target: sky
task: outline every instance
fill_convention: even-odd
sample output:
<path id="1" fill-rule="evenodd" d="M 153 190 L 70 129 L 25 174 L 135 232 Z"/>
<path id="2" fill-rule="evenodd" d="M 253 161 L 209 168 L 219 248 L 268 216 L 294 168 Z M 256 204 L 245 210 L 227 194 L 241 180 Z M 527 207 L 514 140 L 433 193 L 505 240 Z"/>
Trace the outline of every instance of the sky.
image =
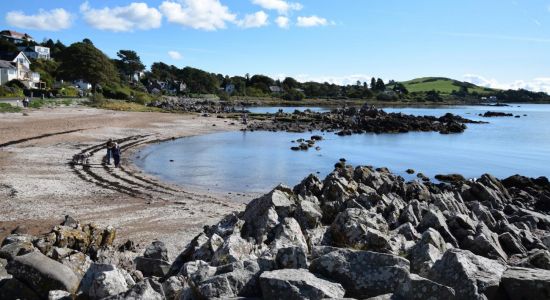
<path id="1" fill-rule="evenodd" d="M 88 38 L 110 57 L 116 57 L 117 50 L 126 49 L 136 50 L 146 65 L 159 61 L 179 67 L 190 66 L 213 72 L 231 75 L 262 74 L 277 78 L 290 76 L 302 81 L 310 80 L 343 84 L 367 81 L 372 77 L 402 81 L 419 77 L 434 76 L 448 77 L 490 87 L 501 88 L 522 88 L 550 93 L 550 0 L 384 0 L 140 0 L 97 0 L 13 1 L 1 0 L 0 5 L 0 27 L 28 33 L 39 41 L 50 38 L 69 44 Z"/>

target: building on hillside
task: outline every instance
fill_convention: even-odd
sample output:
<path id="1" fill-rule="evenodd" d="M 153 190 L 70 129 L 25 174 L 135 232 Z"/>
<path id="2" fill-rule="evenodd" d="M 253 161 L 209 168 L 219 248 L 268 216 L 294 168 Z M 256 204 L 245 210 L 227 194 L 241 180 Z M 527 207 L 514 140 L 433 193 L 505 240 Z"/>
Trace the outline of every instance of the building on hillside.
<path id="1" fill-rule="evenodd" d="M 11 80 L 16 79 L 20 81 L 28 88 L 45 88 L 45 83 L 40 81 L 40 74 L 36 72 L 32 72 L 30 68 L 30 61 L 22 51 L 18 53 L 0 53 L 0 60 L 2 67 L 2 74 L 8 74 L 4 79 L 3 75 L 0 83 L 2 85 Z M 12 73 L 14 69 L 16 73 L 14 78 Z M 13 67 L 9 67 L 10 64 Z"/>
<path id="2" fill-rule="evenodd" d="M 34 39 L 29 35 L 25 33 L 22 33 L 10 30 L 4 30 L 0 32 L 0 38 L 4 39 L 17 45 L 18 44 L 22 44 L 26 42 L 34 42 Z"/>
<path id="3" fill-rule="evenodd" d="M 279 86 L 270 86 L 269 88 L 272 93 L 279 94 L 284 92 L 283 88 L 282 88 Z"/>
<path id="4" fill-rule="evenodd" d="M 79 80 L 77 80 L 73 81 L 73 85 L 78 88 L 85 91 L 90 90 L 92 88 L 92 84 L 81 79 Z"/>
<path id="5" fill-rule="evenodd" d="M 41 46 L 30 46 L 24 47 L 26 46 L 22 46 L 17 48 L 24 53 L 29 59 L 44 59 L 48 60 L 51 58 L 50 55 L 50 48 Z"/>

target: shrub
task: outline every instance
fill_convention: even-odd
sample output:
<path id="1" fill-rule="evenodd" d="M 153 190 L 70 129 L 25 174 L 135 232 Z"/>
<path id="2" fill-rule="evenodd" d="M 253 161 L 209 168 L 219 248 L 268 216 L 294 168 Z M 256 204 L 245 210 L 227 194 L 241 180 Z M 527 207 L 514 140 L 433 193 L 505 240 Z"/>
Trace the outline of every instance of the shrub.
<path id="1" fill-rule="evenodd" d="M 16 79 L 15 79 L 6 83 L 5 86 L 10 87 L 18 88 L 24 90 L 22 89 L 26 89 L 26 86 L 20 81 Z"/>
<path id="2" fill-rule="evenodd" d="M 0 86 L 0 97 L 23 97 L 23 92 L 21 89 L 14 87 L 4 86 Z"/>
<path id="3" fill-rule="evenodd" d="M 296 101 L 300 101 L 304 99 L 305 97 L 304 93 L 301 92 L 294 89 L 292 89 L 283 95 L 283 99 L 287 100 Z"/>

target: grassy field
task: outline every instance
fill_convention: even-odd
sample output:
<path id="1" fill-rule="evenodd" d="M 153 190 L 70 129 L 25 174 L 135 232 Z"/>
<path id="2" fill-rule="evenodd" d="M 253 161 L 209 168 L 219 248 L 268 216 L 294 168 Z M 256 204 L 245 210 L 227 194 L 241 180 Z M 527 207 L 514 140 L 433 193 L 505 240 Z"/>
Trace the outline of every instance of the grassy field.
<path id="1" fill-rule="evenodd" d="M 495 92 L 495 90 L 488 88 L 480 87 L 470 83 L 457 81 L 452 79 L 435 77 L 425 77 L 423 78 L 419 78 L 408 81 L 402 82 L 405 86 L 409 92 L 426 92 L 434 90 L 439 92 L 442 94 L 450 94 L 454 91 L 458 91 L 462 85 L 466 87 L 470 93 L 475 92 L 482 94 L 490 94 Z"/>
<path id="2" fill-rule="evenodd" d="M 0 103 L 0 113 L 6 113 L 21 112 L 21 108 L 19 107 L 12 106 L 11 104 L 7 103 Z"/>

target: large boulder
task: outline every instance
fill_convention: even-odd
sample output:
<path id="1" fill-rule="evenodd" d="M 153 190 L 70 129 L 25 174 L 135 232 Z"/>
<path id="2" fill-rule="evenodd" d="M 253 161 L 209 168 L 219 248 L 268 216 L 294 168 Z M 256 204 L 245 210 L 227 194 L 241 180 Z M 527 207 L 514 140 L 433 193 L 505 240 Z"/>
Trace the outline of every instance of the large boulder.
<path id="1" fill-rule="evenodd" d="M 409 278 L 402 284 L 398 288 L 395 292 L 394 298 L 398 299 L 417 300 L 424 300 L 428 299 L 439 300 L 455 300 L 455 291 L 451 288 L 447 286 L 442 285 L 430 280 L 422 277 L 415 274 L 410 274 Z"/>
<path id="2" fill-rule="evenodd" d="M 348 249 L 339 249 L 330 252 L 315 259 L 311 262 L 309 270 L 313 273 L 319 274 L 330 280 L 340 283 L 346 289 L 346 295 L 356 298 L 366 298 L 386 294 L 392 292 L 409 277 L 409 261 L 401 257 L 388 254 L 366 251 L 356 251 Z"/>
<path id="3" fill-rule="evenodd" d="M 486 299 L 493 299 L 497 292 L 500 279 L 506 268 L 502 262 L 488 259 L 484 257 L 478 256 L 467 250 L 455 249 L 451 249 L 446 251 L 442 258 L 435 263 L 429 273 L 429 279 L 454 289 L 458 299 Z"/>
<path id="4" fill-rule="evenodd" d="M 5 278 L 11 278 L 11 277 L 7 272 L 6 268 L 7 264 L 7 260 L 0 258 L 0 280 L 1 280 Z"/>
<path id="5" fill-rule="evenodd" d="M 444 252 L 448 249 L 447 244 L 438 231 L 434 229 L 430 228 L 422 234 L 422 238 L 410 250 L 408 259 L 409 258 L 411 265 L 411 272 L 418 274 L 422 276 L 427 276 L 434 263 L 441 258 Z"/>
<path id="6" fill-rule="evenodd" d="M 387 236 L 388 226 L 385 220 L 379 214 L 373 213 L 363 209 L 355 208 L 349 208 L 338 214 L 331 227 L 332 238 L 338 246 L 354 248 L 354 249 L 387 252 L 390 248 L 389 239 Z"/>
<path id="7" fill-rule="evenodd" d="M 164 295 L 160 293 L 162 288 L 159 286 L 155 286 L 150 280 L 146 280 L 134 285 L 131 289 L 119 294 L 103 298 L 103 300 L 163 300 L 165 299 Z"/>
<path id="8" fill-rule="evenodd" d="M 293 218 L 285 218 L 273 231 L 273 239 L 269 246 L 274 254 L 281 248 L 294 247 L 298 247 L 302 248 L 305 253 L 309 252 L 309 247 L 306 239 L 302 231 L 300 226 L 297 221 Z"/>
<path id="9" fill-rule="evenodd" d="M 11 278 L 9 279 L 0 279 L 0 299 L 5 300 L 14 300 L 25 299 L 32 300 L 37 299 L 44 298 L 44 295 L 40 296 L 32 289 L 27 285 L 19 280 L 15 278 Z"/>
<path id="10" fill-rule="evenodd" d="M 19 241 L 21 242 L 16 242 L 5 245 L 0 248 L 0 258 L 10 260 L 19 255 L 23 255 L 34 251 L 35 248 L 31 242 L 23 241 Z"/>
<path id="11" fill-rule="evenodd" d="M 144 276 L 149 277 L 153 276 L 160 277 L 166 276 L 170 268 L 170 264 L 168 261 L 168 256 L 166 247 L 163 242 L 159 241 L 155 241 L 147 247 L 144 253 L 144 255 L 135 259 L 136 267 L 137 270 L 141 271 Z"/>
<path id="12" fill-rule="evenodd" d="M 74 294 L 78 288 L 79 284 L 79 279 L 71 269 L 64 265 L 56 261 L 51 259 L 39 252 L 33 252 L 16 257 L 8 263 L 7 270 L 13 277 L 19 280 L 31 288 L 40 296 L 46 298 L 50 290 L 64 290 Z"/>
<path id="13" fill-rule="evenodd" d="M 285 248 L 279 249 L 276 256 L 276 260 L 277 268 L 282 269 L 294 269 L 307 268 L 307 260 L 306 253 L 303 248 L 297 247 L 289 247 Z"/>
<path id="14" fill-rule="evenodd" d="M 279 186 L 267 194 L 250 202 L 247 206 L 242 218 L 245 222 L 242 231 L 243 237 L 247 238 L 249 237 L 254 238 L 256 242 L 260 243 L 265 241 L 270 233 L 279 223 L 283 219 L 291 216 L 291 213 L 295 210 L 296 202 L 293 192 L 288 188 L 283 186 Z"/>
<path id="15" fill-rule="evenodd" d="M 80 285 L 79 292 L 87 296 L 91 299 L 100 299 L 111 296 L 117 295 L 126 291 L 136 283 L 126 271 L 119 269 L 113 265 L 93 263 L 89 268 L 83 278 Z"/>
<path id="16" fill-rule="evenodd" d="M 538 269 L 531 269 L 515 267 L 511 267 L 506 270 L 502 276 L 500 286 L 508 300 L 539 299 L 550 299 L 550 271 Z"/>
<path id="17" fill-rule="evenodd" d="M 305 269 L 286 269 L 261 273 L 260 283 L 263 299 L 269 300 L 272 299 L 309 299 L 342 298 L 346 292 L 340 284 L 328 281 L 315 276 Z"/>

